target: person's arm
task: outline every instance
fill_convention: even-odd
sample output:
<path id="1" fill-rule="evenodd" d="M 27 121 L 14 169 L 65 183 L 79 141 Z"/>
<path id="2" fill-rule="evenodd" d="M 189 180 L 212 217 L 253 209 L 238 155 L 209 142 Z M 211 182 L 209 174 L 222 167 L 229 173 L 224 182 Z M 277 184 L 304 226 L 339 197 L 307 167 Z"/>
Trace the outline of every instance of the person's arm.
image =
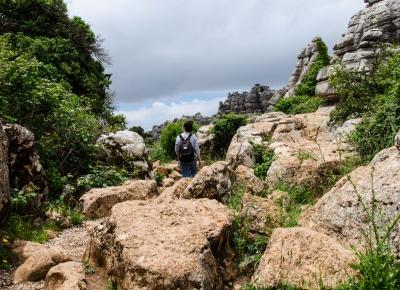
<path id="1" fill-rule="evenodd" d="M 177 158 L 178 162 L 179 160 L 179 148 L 181 141 L 180 136 L 179 138 L 179 134 L 176 138 L 175 147 L 175 151 Z"/>

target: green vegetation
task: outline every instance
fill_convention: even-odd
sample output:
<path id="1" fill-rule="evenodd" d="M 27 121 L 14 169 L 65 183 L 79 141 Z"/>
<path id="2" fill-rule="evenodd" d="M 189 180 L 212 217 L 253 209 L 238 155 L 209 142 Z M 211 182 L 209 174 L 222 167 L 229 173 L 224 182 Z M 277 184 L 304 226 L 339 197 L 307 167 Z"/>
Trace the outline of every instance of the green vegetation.
<path id="1" fill-rule="evenodd" d="M 311 113 L 316 111 L 323 102 L 321 98 L 315 96 L 315 90 L 317 82 L 316 80 L 319 72 L 325 66 L 329 65 L 330 59 L 327 47 L 321 38 L 316 39 L 316 43 L 319 52 L 314 63 L 310 67 L 308 71 L 304 76 L 301 83 L 297 85 L 294 91 L 294 95 L 290 97 L 286 98 L 281 98 L 278 102 L 275 107 L 275 111 L 280 111 L 285 113 L 294 115 L 297 114 Z"/>
<path id="2" fill-rule="evenodd" d="M 110 166 L 96 166 L 90 170 L 89 174 L 81 176 L 77 179 L 76 187 L 76 191 L 75 193 L 79 195 L 93 188 L 99 188 L 111 186 L 115 186 L 120 185 L 131 177 L 133 176 L 125 170 Z"/>
<path id="3" fill-rule="evenodd" d="M 157 156 L 161 157 L 157 160 L 176 160 L 175 145 L 177 136 L 182 132 L 183 125 L 186 120 L 180 120 L 176 122 L 170 123 L 162 130 L 160 140 L 160 147 L 155 146 L 156 152 L 152 156 L 153 159 L 156 155 Z M 193 123 L 193 130 L 195 133 L 199 129 L 200 125 L 196 123 Z"/>
<path id="4" fill-rule="evenodd" d="M 319 71 L 330 63 L 330 58 L 328 53 L 328 49 L 326 45 L 321 38 L 316 39 L 316 44 L 319 52 L 314 62 L 310 67 L 308 71 L 304 76 L 302 82 L 295 88 L 294 95 L 299 96 L 303 95 L 308 96 L 315 96 L 316 81 Z"/>
<path id="5" fill-rule="evenodd" d="M 275 111 L 280 111 L 290 115 L 309 113 L 315 112 L 318 108 L 323 102 L 322 98 L 311 96 L 298 95 L 286 98 L 281 98 L 277 103 L 275 107 Z"/>
<path id="6" fill-rule="evenodd" d="M 315 158 L 312 152 L 302 150 L 297 153 L 297 157 L 300 161 L 302 163 L 307 160 L 314 159 L 315 159 Z"/>
<path id="7" fill-rule="evenodd" d="M 263 180 L 266 178 L 268 171 L 275 157 L 273 150 L 272 150 L 268 148 L 269 142 L 268 143 L 258 144 L 253 144 L 253 149 L 255 157 L 256 163 L 256 165 L 254 169 L 254 174 L 258 177 Z"/>
<path id="8" fill-rule="evenodd" d="M 253 286 L 255 285 L 247 284 L 241 289 L 244 290 L 300 290 L 300 289 L 290 286 L 280 286 L 265 288 L 260 288 Z"/>
<path id="9" fill-rule="evenodd" d="M 229 208 L 230 208 L 237 211 L 240 209 L 242 202 L 243 197 L 245 192 L 245 187 L 240 185 L 238 185 L 233 189 L 232 193 L 233 192 L 229 199 L 227 204 Z"/>
<path id="10" fill-rule="evenodd" d="M 343 67 L 338 67 L 335 74 L 331 79 L 332 84 L 338 92 L 340 100 L 336 108 L 331 114 L 332 124 L 340 124 L 351 118 L 363 117 L 362 122 L 349 137 L 349 140 L 357 149 L 364 162 L 370 161 L 377 153 L 385 148 L 392 146 L 394 137 L 400 128 L 400 53 L 387 48 L 375 61 L 371 71 L 351 71 L 347 70 Z"/>
<path id="11" fill-rule="evenodd" d="M 229 113 L 218 119 L 214 120 L 213 125 L 212 133 L 214 134 L 213 143 L 214 147 L 212 151 L 215 156 L 212 158 L 224 157 L 227 151 L 232 139 L 236 132 L 239 128 L 246 125 L 248 121 L 246 116 L 239 114 L 233 113 Z"/>

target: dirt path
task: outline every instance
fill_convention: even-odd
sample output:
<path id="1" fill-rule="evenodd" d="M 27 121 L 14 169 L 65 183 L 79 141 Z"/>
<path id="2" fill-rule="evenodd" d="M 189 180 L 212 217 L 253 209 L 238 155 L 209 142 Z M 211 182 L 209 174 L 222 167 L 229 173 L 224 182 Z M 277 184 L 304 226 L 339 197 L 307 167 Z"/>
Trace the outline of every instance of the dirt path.
<path id="1" fill-rule="evenodd" d="M 47 242 L 46 245 L 60 247 L 71 260 L 75 261 L 82 262 L 83 257 L 88 240 L 89 240 L 88 229 L 98 224 L 100 220 L 95 221 L 88 221 L 82 226 L 70 228 L 63 231 L 55 238 Z M 42 290 L 44 285 L 44 281 L 36 282 L 29 282 L 13 285 L 11 277 L 12 271 L 0 271 L 0 289 L 9 290 Z M 106 279 L 98 270 L 93 274 L 87 275 L 86 279 L 87 281 L 87 290 L 102 290 L 106 289 Z"/>

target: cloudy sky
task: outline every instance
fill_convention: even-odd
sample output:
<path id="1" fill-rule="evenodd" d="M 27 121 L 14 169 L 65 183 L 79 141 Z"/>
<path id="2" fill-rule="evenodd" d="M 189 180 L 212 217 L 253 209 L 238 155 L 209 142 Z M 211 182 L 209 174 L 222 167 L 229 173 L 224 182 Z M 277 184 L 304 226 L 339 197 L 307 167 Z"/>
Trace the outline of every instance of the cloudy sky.
<path id="1" fill-rule="evenodd" d="M 228 92 L 247 90 L 255 83 L 265 84 L 275 88 L 284 87 L 295 65 L 298 52 L 316 35 L 321 35 L 331 48 L 344 31 L 351 16 L 364 5 L 362 0 L 154 0 L 67 0 L 71 14 L 83 17 L 101 37 L 105 39 L 104 45 L 112 59 L 112 65 L 107 68 L 113 75 L 112 89 L 115 93 L 115 104 L 118 110 L 126 115 L 130 125 L 140 125 L 147 129 L 168 119 L 198 112 L 208 115 L 214 114 L 217 110 L 219 101 L 225 98 Z"/>

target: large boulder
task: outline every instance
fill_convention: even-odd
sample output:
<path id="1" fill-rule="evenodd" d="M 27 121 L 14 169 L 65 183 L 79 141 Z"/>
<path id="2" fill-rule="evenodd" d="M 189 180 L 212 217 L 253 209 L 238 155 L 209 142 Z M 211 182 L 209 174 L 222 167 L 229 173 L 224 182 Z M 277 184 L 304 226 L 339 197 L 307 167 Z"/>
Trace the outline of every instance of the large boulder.
<path id="1" fill-rule="evenodd" d="M 372 200 L 374 200 L 375 206 L 375 225 L 379 230 L 380 234 L 399 214 L 398 206 L 400 203 L 400 156 L 399 152 L 394 146 L 378 153 L 369 165 L 358 168 L 347 176 L 343 178 L 311 208 L 305 213 L 301 220 L 301 224 L 304 226 L 326 234 L 340 241 L 345 245 L 349 246 L 362 247 L 365 241 L 364 233 L 368 233 L 372 224 L 367 215 L 372 213 Z M 390 241 L 393 250 L 397 257 L 400 257 L 400 226 L 398 223 L 390 236 Z M 367 210 L 363 209 L 366 205 Z"/>
<path id="2" fill-rule="evenodd" d="M 328 289 L 333 288 L 338 285 L 348 281 L 349 278 L 356 275 L 356 271 L 350 266 L 357 261 L 353 252 L 343 247 L 333 239 L 323 234 L 304 228 L 280 228 L 273 231 L 266 250 L 256 271 L 253 276 L 252 281 L 256 287 L 264 288 L 274 287 L 285 285 L 292 286 L 301 289 L 320 289 L 321 284 Z"/>
<path id="3" fill-rule="evenodd" d="M 305 76 L 309 71 L 311 67 L 315 62 L 320 52 L 320 48 L 318 42 L 322 41 L 320 37 L 316 37 L 301 51 L 297 58 L 298 60 L 296 67 L 292 74 L 286 87 L 287 93 L 286 91 L 285 97 L 293 96 L 296 89 L 298 85 L 302 83 Z"/>
<path id="4" fill-rule="evenodd" d="M 7 212 L 10 201 L 10 195 L 8 167 L 8 143 L 6 135 L 0 123 L 0 224 L 3 220 Z"/>
<path id="5" fill-rule="evenodd" d="M 27 190 L 36 192 L 36 196 L 29 199 L 29 203 L 25 208 L 24 214 L 32 214 L 36 215 L 42 211 L 40 211 L 47 199 L 48 187 L 46 176 L 38 155 L 35 149 L 35 138 L 33 133 L 26 128 L 16 124 L 3 124 L 3 128 L 7 136 L 8 142 L 8 158 L 10 187 L 19 190 L 23 191 Z"/>
<path id="6" fill-rule="evenodd" d="M 157 201 L 161 202 L 170 201 L 176 199 L 181 199 L 190 183 L 191 183 L 191 178 L 183 178 L 179 180 L 171 187 L 165 189 L 157 198 Z"/>
<path id="7" fill-rule="evenodd" d="M 85 275 L 82 264 L 78 262 L 71 261 L 64 263 L 60 264 L 50 269 L 46 276 L 44 287 L 44 290 L 85 290 L 86 288 Z"/>
<path id="8" fill-rule="evenodd" d="M 147 152 L 143 138 L 138 133 L 127 130 L 119 131 L 115 133 L 104 134 L 95 142 L 102 146 L 103 150 L 99 156 L 99 159 L 109 165 L 113 165 L 130 169 L 140 171 L 144 174 L 148 172 L 150 166 L 147 160 Z"/>
<path id="9" fill-rule="evenodd" d="M 157 195 L 157 183 L 153 180 L 128 180 L 123 185 L 110 187 L 93 189 L 84 194 L 80 199 L 83 214 L 90 218 L 100 218 L 108 216 L 110 213 L 112 208 L 115 204 L 129 200 L 143 200 L 153 198 Z"/>
<path id="10" fill-rule="evenodd" d="M 200 127 L 196 133 L 197 138 L 201 153 L 204 156 L 210 155 L 212 153 L 213 147 L 213 141 L 214 135 L 212 132 L 213 124 L 211 124 L 204 126 Z"/>
<path id="11" fill-rule="evenodd" d="M 178 200 L 165 203 L 159 203 L 155 201 L 130 201 L 119 204 L 113 207 L 111 217 L 103 224 L 94 228 L 86 256 L 94 263 L 103 267 L 116 281 L 123 289 L 221 289 L 223 284 L 224 270 L 223 266 L 225 253 L 231 225 L 229 210 L 217 201 L 206 199 Z"/>
<path id="12" fill-rule="evenodd" d="M 332 64 L 333 65 L 339 61 L 343 63 L 346 68 L 354 70 L 369 70 L 373 66 L 374 60 L 380 52 L 381 45 L 384 43 L 393 43 L 397 42 L 400 32 L 400 4 L 398 0 L 363 0 L 368 6 L 356 13 L 351 19 L 348 25 L 348 29 L 334 47 L 334 54 Z M 316 95 L 329 100 L 337 100 L 338 97 L 336 91 L 329 84 L 329 78 L 334 71 L 334 66 L 329 66 L 321 70 L 317 78 Z"/>
<path id="13" fill-rule="evenodd" d="M 227 163 L 223 161 L 219 161 L 211 165 L 203 167 L 192 180 L 188 187 L 186 189 L 181 196 L 181 198 L 191 199 L 194 198 L 208 198 L 217 200 L 225 203 L 229 198 L 231 194 L 232 187 L 234 179 L 234 173 L 229 167 Z"/>
<path id="14" fill-rule="evenodd" d="M 324 182 L 323 178 L 328 170 L 333 170 L 343 161 L 353 155 L 353 150 L 345 141 L 346 134 L 337 132 L 348 132 L 355 128 L 346 123 L 346 130 L 339 128 L 332 130 L 328 124 L 330 119 L 329 115 L 331 108 L 325 108 L 313 113 L 290 116 L 277 112 L 265 114 L 257 118 L 255 123 L 239 128 L 229 147 L 227 155 L 227 161 L 236 166 L 240 164 L 250 167 L 255 166 L 255 159 L 254 144 L 266 144 L 274 153 L 275 157 L 268 171 L 267 182 L 272 185 L 282 180 L 293 185 L 305 184 L 315 186 Z"/>
<path id="15" fill-rule="evenodd" d="M 49 247 L 41 244 L 30 242 L 21 241 L 15 243 L 13 250 L 19 260 L 21 264 L 16 270 L 13 277 L 14 283 L 19 283 L 29 281 L 38 281 L 44 279 L 49 270 L 54 266 L 58 264 L 69 260 L 65 255 L 62 250 L 56 247 Z"/>

